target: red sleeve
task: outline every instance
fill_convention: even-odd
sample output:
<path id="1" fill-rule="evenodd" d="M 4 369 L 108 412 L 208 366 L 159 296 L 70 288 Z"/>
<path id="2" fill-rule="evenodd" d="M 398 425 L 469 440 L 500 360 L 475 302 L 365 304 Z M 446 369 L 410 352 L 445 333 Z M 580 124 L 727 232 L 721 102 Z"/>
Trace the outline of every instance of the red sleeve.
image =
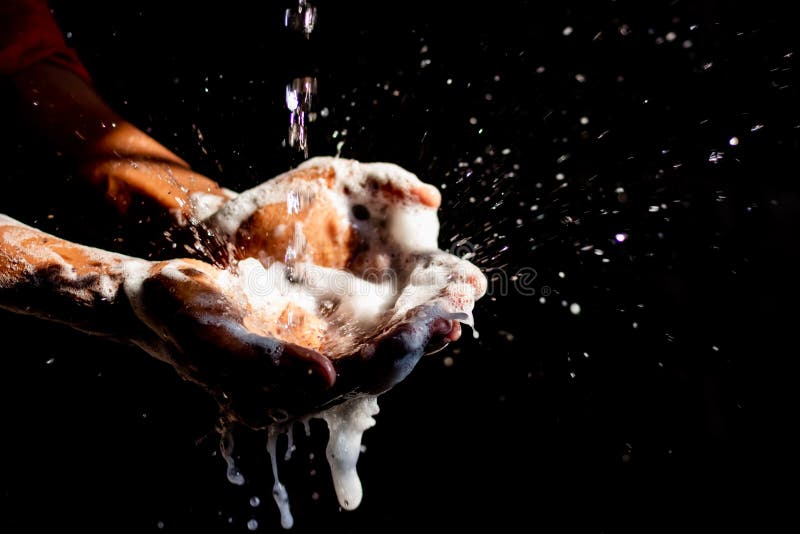
<path id="1" fill-rule="evenodd" d="M 78 58 L 74 50 L 65 43 L 61 30 L 53 18 L 46 0 L 0 0 L 0 75 L 5 76 L 12 75 L 40 61 L 48 61 L 67 68 L 88 82 L 91 82 L 90 76 Z"/>

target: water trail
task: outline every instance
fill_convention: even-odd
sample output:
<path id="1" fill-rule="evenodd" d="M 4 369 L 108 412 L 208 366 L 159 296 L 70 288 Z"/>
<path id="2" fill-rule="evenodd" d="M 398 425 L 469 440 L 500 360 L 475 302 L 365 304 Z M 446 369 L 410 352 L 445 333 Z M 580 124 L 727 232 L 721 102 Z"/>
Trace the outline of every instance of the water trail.
<path id="1" fill-rule="evenodd" d="M 277 439 L 283 431 L 279 428 L 270 427 L 267 432 L 267 449 L 270 456 L 274 482 L 272 493 L 279 510 L 281 518 L 281 524 L 284 529 L 290 529 L 293 525 L 293 517 L 291 513 L 288 494 L 284 486 L 279 479 L 277 463 Z"/>
<path id="2" fill-rule="evenodd" d="M 289 461 L 295 449 L 294 441 L 293 428 L 293 424 L 289 424 L 286 429 L 287 441 L 287 448 L 284 457 L 284 461 Z"/>
<path id="3" fill-rule="evenodd" d="M 235 485 L 241 486 L 246 482 L 244 477 L 236 466 L 233 456 L 232 457 L 234 444 L 232 433 L 227 427 L 222 426 L 219 428 L 220 436 L 220 452 L 227 465 L 226 475 L 229 482 Z"/>
<path id="4" fill-rule="evenodd" d="M 309 154 L 308 133 L 309 123 L 314 121 L 315 115 L 312 104 L 317 91 L 317 78 L 308 76 L 294 78 L 287 86 L 285 98 L 286 106 L 290 113 L 289 119 L 288 146 L 303 154 L 304 158 L 308 160 Z M 284 17 L 284 25 L 289 29 L 300 33 L 308 40 L 313 32 L 317 18 L 317 8 L 306 0 L 296 0 L 297 4 L 285 10 Z M 297 52 L 298 48 L 293 48 Z"/>

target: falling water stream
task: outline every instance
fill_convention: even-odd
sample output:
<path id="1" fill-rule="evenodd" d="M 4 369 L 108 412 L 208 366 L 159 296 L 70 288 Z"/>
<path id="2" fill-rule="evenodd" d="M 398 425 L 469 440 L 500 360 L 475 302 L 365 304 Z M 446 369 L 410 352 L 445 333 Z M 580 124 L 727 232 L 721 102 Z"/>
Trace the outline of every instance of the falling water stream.
<path id="1" fill-rule="evenodd" d="M 309 155 L 309 141 L 308 136 L 310 124 L 316 119 L 316 113 L 314 109 L 314 103 L 317 93 L 317 78 L 308 75 L 295 78 L 286 86 L 285 95 L 285 105 L 289 112 L 289 124 L 287 142 L 289 147 L 301 153 L 307 159 Z M 299 0 L 297 6 L 286 9 L 284 17 L 284 25 L 291 30 L 302 34 L 307 40 L 311 38 L 317 19 L 317 8 L 305 0 Z"/>

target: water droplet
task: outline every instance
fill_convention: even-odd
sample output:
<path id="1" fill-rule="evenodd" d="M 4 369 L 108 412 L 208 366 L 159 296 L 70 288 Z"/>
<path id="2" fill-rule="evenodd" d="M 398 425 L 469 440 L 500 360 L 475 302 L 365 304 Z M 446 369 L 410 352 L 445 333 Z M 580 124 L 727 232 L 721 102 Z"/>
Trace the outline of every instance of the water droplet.
<path id="1" fill-rule="evenodd" d="M 619 243 L 621 243 L 627 240 L 628 236 L 628 234 L 624 233 L 618 233 L 616 234 L 615 235 L 615 240 Z"/>
<path id="2" fill-rule="evenodd" d="M 249 503 L 251 507 L 258 507 L 260 504 L 260 499 L 258 496 L 254 496 L 250 498 Z"/>
<path id="3" fill-rule="evenodd" d="M 581 306 L 577 303 L 572 303 L 569 308 L 571 313 L 574 315 L 579 315 L 581 312 Z"/>
<path id="4" fill-rule="evenodd" d="M 668 32 L 665 37 L 666 41 L 670 42 L 674 41 L 677 37 L 677 35 L 676 33 L 671 31 L 672 32 Z"/>
<path id="5" fill-rule="evenodd" d="M 562 30 L 562 34 L 565 36 L 568 36 L 572 34 L 574 30 L 571 26 L 567 26 Z"/>
<path id="6" fill-rule="evenodd" d="M 737 146 L 739 143 L 739 138 L 735 136 L 734 136 L 730 138 L 728 142 L 730 146 Z"/>
<path id="7" fill-rule="evenodd" d="M 317 17 L 317 9 L 305 0 L 299 0 L 297 7 L 286 9 L 284 16 L 284 26 L 293 30 L 302 32 L 308 39 L 314 28 Z"/>
<path id="8" fill-rule="evenodd" d="M 290 84 L 286 86 L 285 95 L 286 106 L 290 113 L 289 121 L 288 144 L 302 152 L 308 158 L 308 139 L 307 122 L 311 121 L 310 116 L 314 97 L 317 93 L 317 79 L 312 77 L 301 77 L 293 80 Z"/>
<path id="9" fill-rule="evenodd" d="M 253 531 L 257 530 L 259 525 L 258 526 L 258 521 L 255 519 L 252 519 L 248 520 L 247 525 L 248 530 Z"/>

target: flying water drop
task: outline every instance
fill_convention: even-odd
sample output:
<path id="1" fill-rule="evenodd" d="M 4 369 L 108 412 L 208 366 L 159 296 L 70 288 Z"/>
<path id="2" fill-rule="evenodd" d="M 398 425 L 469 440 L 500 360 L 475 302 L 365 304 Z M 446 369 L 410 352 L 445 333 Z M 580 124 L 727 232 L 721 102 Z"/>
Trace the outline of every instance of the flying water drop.
<path id="1" fill-rule="evenodd" d="M 310 38 L 310 35 L 314 29 L 317 18 L 317 8 L 305 0 L 299 0 L 297 6 L 292 8 L 287 8 L 284 15 L 284 26 L 292 30 L 302 32 L 306 38 Z"/>

